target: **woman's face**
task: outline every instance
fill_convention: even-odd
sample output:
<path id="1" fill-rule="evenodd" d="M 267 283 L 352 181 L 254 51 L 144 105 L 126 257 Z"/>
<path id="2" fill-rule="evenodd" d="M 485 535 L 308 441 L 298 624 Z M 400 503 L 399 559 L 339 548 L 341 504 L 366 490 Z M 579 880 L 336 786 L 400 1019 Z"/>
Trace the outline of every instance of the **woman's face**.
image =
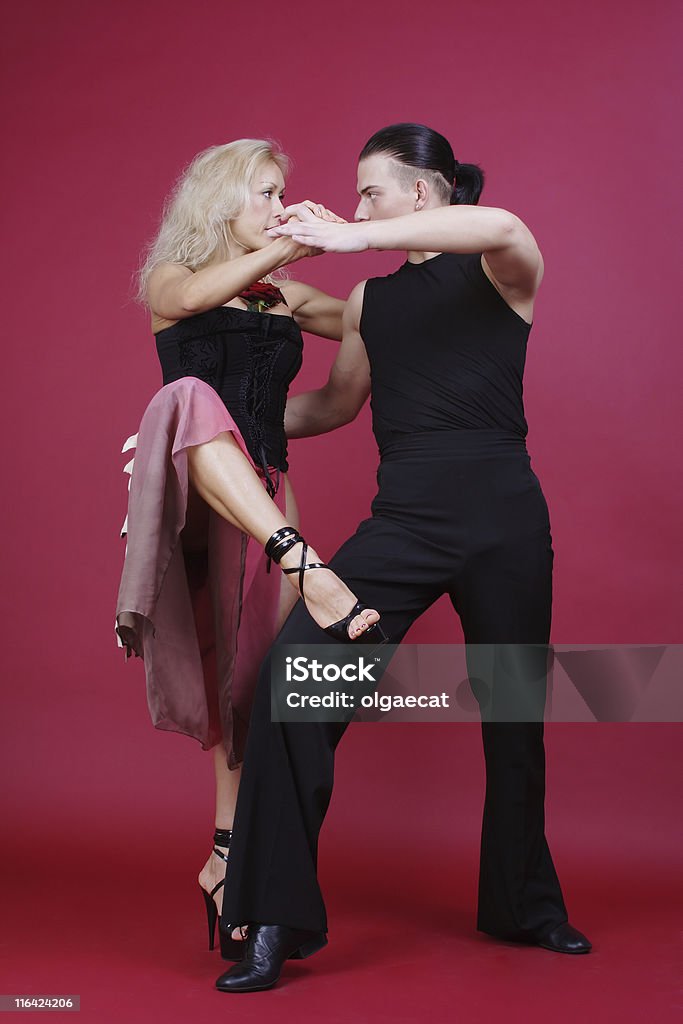
<path id="1" fill-rule="evenodd" d="M 271 243 L 273 239 L 266 234 L 267 229 L 279 225 L 284 208 L 283 203 L 285 183 L 282 172 L 276 163 L 272 160 L 262 164 L 256 171 L 249 190 L 250 198 L 244 211 L 230 222 L 230 229 L 235 240 L 246 250 L 255 251 Z"/>
<path id="2" fill-rule="evenodd" d="M 359 161 L 358 170 L 357 189 L 360 199 L 355 215 L 355 221 L 365 221 L 399 216 L 414 212 L 415 208 L 416 192 L 404 188 L 396 175 L 397 163 L 392 157 L 376 154 Z"/>

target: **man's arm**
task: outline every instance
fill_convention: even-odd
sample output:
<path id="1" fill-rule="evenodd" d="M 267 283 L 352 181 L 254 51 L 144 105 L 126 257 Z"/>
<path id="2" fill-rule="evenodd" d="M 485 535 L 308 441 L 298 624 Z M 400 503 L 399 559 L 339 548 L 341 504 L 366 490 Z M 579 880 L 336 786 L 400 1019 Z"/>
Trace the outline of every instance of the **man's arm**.
<path id="1" fill-rule="evenodd" d="M 530 230 L 517 216 L 503 209 L 474 206 L 457 205 L 448 207 L 419 211 L 410 215 L 354 225 L 367 230 L 370 249 L 402 249 L 429 252 L 481 253 L 497 282 L 526 296 L 533 296 L 537 290 L 542 274 L 542 261 L 539 249 Z"/>
<path id="2" fill-rule="evenodd" d="M 327 223 L 313 217 L 295 224 L 285 223 L 270 234 L 289 235 L 301 243 L 329 252 L 347 253 L 364 251 L 368 249 L 463 253 L 483 253 L 484 259 L 497 283 L 515 293 L 520 299 L 533 297 L 538 289 L 543 273 L 543 264 L 540 252 L 531 231 L 517 216 L 503 209 L 463 205 L 456 205 L 417 211 L 408 215 L 349 224 Z"/>
<path id="3" fill-rule="evenodd" d="M 361 409 L 370 392 L 370 369 L 366 351 L 359 330 L 365 282 L 361 282 L 351 293 L 345 307 L 342 321 L 343 329 L 343 340 L 326 384 L 323 388 L 303 393 L 288 399 L 285 414 L 285 430 L 288 438 L 298 438 L 317 435 L 328 432 L 353 420 Z"/>

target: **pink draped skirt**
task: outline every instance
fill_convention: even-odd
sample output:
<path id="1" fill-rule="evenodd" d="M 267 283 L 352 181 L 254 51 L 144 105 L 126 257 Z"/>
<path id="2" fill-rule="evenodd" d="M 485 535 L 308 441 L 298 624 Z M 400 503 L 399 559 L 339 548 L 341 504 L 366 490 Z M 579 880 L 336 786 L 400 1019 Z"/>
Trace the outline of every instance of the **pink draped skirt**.
<path id="1" fill-rule="evenodd" d="M 150 402 L 140 424 L 129 493 L 127 546 L 116 611 L 117 632 L 128 654 L 134 650 L 144 657 L 148 704 L 154 726 L 196 738 L 205 750 L 223 742 L 230 768 L 242 761 L 258 668 L 275 637 L 281 573 L 267 573 L 264 549 L 209 508 L 205 548 L 184 553 L 182 532 L 186 522 L 188 503 L 187 449 L 229 430 L 253 466 L 241 433 L 215 391 L 199 378 L 187 377 L 163 387 Z M 284 511 L 284 483 L 273 500 Z"/>

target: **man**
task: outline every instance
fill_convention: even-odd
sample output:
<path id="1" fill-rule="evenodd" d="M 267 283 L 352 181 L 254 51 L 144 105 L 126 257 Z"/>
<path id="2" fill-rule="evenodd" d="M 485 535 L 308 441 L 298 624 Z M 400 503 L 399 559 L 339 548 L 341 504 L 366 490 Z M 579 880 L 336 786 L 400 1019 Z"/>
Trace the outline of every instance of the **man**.
<path id="1" fill-rule="evenodd" d="M 356 224 L 324 223 L 306 211 L 273 232 L 326 251 L 355 252 L 369 249 L 406 249 L 408 259 L 396 273 L 358 284 L 347 302 L 342 346 L 325 388 L 292 399 L 287 408 L 287 433 L 294 437 L 326 432 L 354 418 L 371 391 L 374 431 L 380 451 L 379 489 L 371 514 L 329 563 L 356 593 L 381 612 L 381 624 L 391 640 L 398 643 L 414 620 L 443 593 L 449 594 L 469 645 L 515 645 L 514 650 L 542 649 L 549 640 L 553 557 L 547 507 L 526 451 L 522 383 L 526 344 L 544 264 L 534 238 L 518 218 L 504 210 L 476 207 L 484 178 L 478 167 L 457 163 L 447 139 L 423 125 L 403 124 L 380 130 L 366 144 L 359 160 Z M 256 991 L 273 986 L 288 956 L 308 956 L 326 943 L 327 920 L 316 873 L 318 835 L 331 797 L 334 753 L 347 723 L 270 723 L 270 658 L 264 665 L 254 708 L 238 804 L 223 907 L 223 925 L 249 923 L 245 957 L 216 981 L 221 991 Z M 542 721 L 518 721 L 511 706 L 504 720 L 482 722 L 487 781 L 481 851 L 478 928 L 490 934 L 566 953 L 588 953 L 591 943 L 570 924 L 544 833 L 545 774 Z M 322 643 L 323 638 L 302 607 L 296 608 L 277 640 L 281 644 Z M 493 668 L 493 686 L 504 708 L 511 669 L 502 659 Z"/>

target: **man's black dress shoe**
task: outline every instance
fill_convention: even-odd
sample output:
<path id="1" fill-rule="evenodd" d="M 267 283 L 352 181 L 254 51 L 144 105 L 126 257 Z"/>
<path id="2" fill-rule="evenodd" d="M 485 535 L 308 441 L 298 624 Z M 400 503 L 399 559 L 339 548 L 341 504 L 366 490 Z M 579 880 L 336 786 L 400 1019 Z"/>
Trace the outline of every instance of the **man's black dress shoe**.
<path id="1" fill-rule="evenodd" d="M 283 965 L 288 958 L 303 959 L 323 948 L 328 942 L 324 933 L 291 928 L 280 925 L 249 924 L 244 958 L 218 978 L 215 986 L 222 992 L 249 992 L 265 990 L 275 985 L 279 978 Z"/>
<path id="2" fill-rule="evenodd" d="M 565 922 L 540 933 L 535 940 L 536 944 L 542 948 L 557 952 L 575 954 L 591 952 L 592 945 L 586 936 L 581 933 L 567 922 Z"/>

